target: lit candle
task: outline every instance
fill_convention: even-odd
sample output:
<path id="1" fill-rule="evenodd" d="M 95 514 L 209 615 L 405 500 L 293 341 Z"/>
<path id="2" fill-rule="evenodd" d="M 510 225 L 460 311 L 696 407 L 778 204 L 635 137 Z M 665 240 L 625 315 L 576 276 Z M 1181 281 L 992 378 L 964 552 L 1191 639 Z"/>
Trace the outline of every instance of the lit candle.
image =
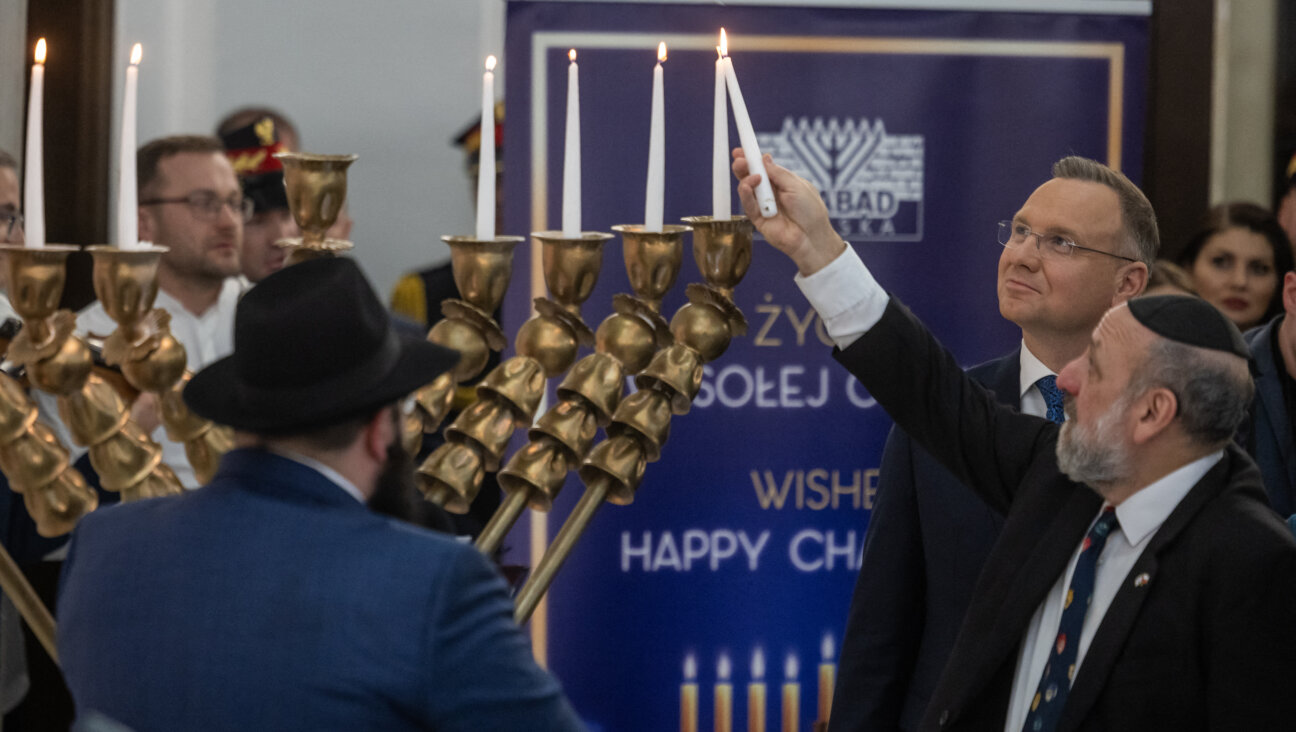
<path id="1" fill-rule="evenodd" d="M 720 44 L 717 48 L 718 56 L 715 69 L 713 135 L 713 218 L 726 219 L 731 215 L 730 160 L 728 129 L 728 117 L 724 57 L 727 52 L 727 41 L 724 29 L 721 28 Z"/>
<path id="2" fill-rule="evenodd" d="M 650 137 L 645 208 L 645 231 L 658 233 L 662 231 L 664 198 L 664 120 L 663 63 L 666 58 L 666 46 L 663 41 L 658 47 L 658 61 L 653 72 L 653 80 L 650 123 Z"/>
<path id="3" fill-rule="evenodd" d="M 125 76 L 119 147 L 117 232 L 116 245 L 123 249 L 135 249 L 140 247 L 138 236 L 137 173 L 136 169 L 138 66 L 142 58 L 142 45 L 136 42 L 132 49 L 130 61 Z"/>
<path id="4" fill-rule="evenodd" d="M 43 193 L 43 146 L 42 139 L 43 117 L 43 91 L 44 65 L 46 57 L 46 40 L 40 37 L 36 45 L 30 83 L 25 156 L 24 199 L 25 231 L 25 244 L 30 247 L 43 247 L 45 243 L 45 227 Z"/>
<path id="5" fill-rule="evenodd" d="M 763 651 L 758 647 L 753 653 L 751 664 L 752 681 L 748 684 L 748 732 L 765 732 L 766 724 L 766 685 L 764 681 L 765 665 Z"/>
<path id="6" fill-rule="evenodd" d="M 714 732 L 732 732 L 732 685 L 729 680 L 731 669 L 731 664 L 727 655 L 723 654 L 718 658 L 717 671 L 718 680 L 714 689 Z"/>
<path id="7" fill-rule="evenodd" d="M 478 175 L 477 188 L 477 205 L 476 238 L 482 240 L 490 240 L 495 238 L 495 186 L 496 180 L 494 106 L 494 77 L 493 70 L 496 65 L 496 57 L 490 54 L 485 61 L 485 72 L 483 76 L 482 92 Z"/>
<path id="8" fill-rule="evenodd" d="M 772 217 L 778 214 L 773 192 L 764 167 L 756 137 L 738 82 L 731 57 L 725 55 L 724 60 L 726 81 L 729 94 L 732 100 L 734 116 L 742 147 L 749 166 L 749 173 L 761 175 L 762 179 L 756 190 L 756 196 L 762 217 Z"/>
<path id="9" fill-rule="evenodd" d="M 684 682 L 681 686 L 680 695 L 680 732 L 698 732 L 698 686 L 696 682 L 696 661 L 693 655 L 689 654 L 685 659 L 684 666 Z"/>
<path id="10" fill-rule="evenodd" d="M 832 661 L 833 655 L 833 646 L 831 634 L 825 634 L 821 646 L 821 662 L 819 666 L 818 681 L 818 721 L 827 722 L 830 716 L 835 678 L 835 665 Z"/>
<path id="11" fill-rule="evenodd" d="M 785 681 L 782 688 L 782 732 L 798 732 L 799 724 L 799 705 L 800 691 L 797 679 L 799 669 L 797 659 L 794 655 L 789 654 L 785 661 Z"/>
<path id="12" fill-rule="evenodd" d="M 581 175 L 578 66 L 575 61 L 577 52 L 572 48 L 569 53 L 567 104 L 563 188 L 562 231 L 564 238 L 579 238 L 581 234 Z"/>

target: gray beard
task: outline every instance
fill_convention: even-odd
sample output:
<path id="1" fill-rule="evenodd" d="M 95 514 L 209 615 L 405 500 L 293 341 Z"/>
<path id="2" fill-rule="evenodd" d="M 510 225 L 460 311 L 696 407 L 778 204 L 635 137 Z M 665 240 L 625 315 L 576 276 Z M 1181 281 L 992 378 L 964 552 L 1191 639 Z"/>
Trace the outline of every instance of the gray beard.
<path id="1" fill-rule="evenodd" d="M 1056 447 L 1056 454 L 1059 468 L 1063 474 L 1074 481 L 1085 484 L 1102 494 L 1105 487 L 1127 478 L 1131 471 L 1128 447 L 1117 432 L 1118 423 L 1127 410 L 1129 400 L 1123 397 L 1102 414 L 1091 428 L 1076 424 L 1073 403 L 1067 402 L 1067 421 L 1063 424 Z"/>

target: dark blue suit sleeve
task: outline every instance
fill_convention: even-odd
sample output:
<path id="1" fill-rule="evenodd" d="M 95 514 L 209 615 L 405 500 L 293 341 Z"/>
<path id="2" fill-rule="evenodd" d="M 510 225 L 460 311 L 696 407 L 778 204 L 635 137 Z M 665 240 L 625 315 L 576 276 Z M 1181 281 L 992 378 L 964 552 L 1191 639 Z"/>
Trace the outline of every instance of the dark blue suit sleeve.
<path id="1" fill-rule="evenodd" d="M 427 660 L 425 682 L 428 720 L 433 728 L 447 732 L 489 730 L 525 730 L 529 732 L 566 732 L 584 730 L 556 680 L 535 663 L 528 641 L 512 618 L 513 607 L 502 579 L 475 549 L 465 546 L 455 553 L 444 587 L 433 599 L 425 648 Z"/>
<path id="2" fill-rule="evenodd" d="M 829 732 L 884 732 L 900 729 L 903 708 L 922 638 L 925 577 L 914 480 L 912 442 L 900 429 L 893 428 L 884 447 L 877 498 L 870 519 L 862 564 L 851 603 L 841 652 Z"/>

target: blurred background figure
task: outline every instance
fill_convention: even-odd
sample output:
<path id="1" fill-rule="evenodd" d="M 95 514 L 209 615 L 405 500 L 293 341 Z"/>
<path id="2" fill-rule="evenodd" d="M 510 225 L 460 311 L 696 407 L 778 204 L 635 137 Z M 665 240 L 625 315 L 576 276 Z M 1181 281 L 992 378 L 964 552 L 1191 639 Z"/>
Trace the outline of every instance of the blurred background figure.
<path id="1" fill-rule="evenodd" d="M 1153 264 L 1150 270 L 1147 286 L 1143 294 L 1148 295 L 1178 294 L 1187 295 L 1198 295 L 1197 290 L 1190 275 L 1181 267 L 1168 260 L 1158 259 Z"/>
<path id="2" fill-rule="evenodd" d="M 290 211 L 284 184 L 283 164 L 274 155 L 294 149 L 297 141 L 296 129 L 283 116 L 270 109 L 250 109 L 237 111 L 221 122 L 217 132 L 246 196 L 253 202 L 253 216 L 244 226 L 244 238 L 240 261 L 242 276 L 250 286 L 283 267 L 285 254 L 275 243 L 278 239 L 301 236 Z"/>
<path id="3" fill-rule="evenodd" d="M 1200 296 L 1210 302 L 1234 322 L 1240 330 L 1246 330 L 1268 320 L 1281 311 L 1281 284 L 1284 274 L 1293 269 L 1293 255 L 1290 242 L 1275 216 L 1260 206 L 1246 202 L 1222 203 L 1210 209 L 1203 226 L 1190 240 L 1179 256 L 1177 263 L 1189 272 Z"/>
<path id="4" fill-rule="evenodd" d="M 1296 245 L 1296 154 L 1294 154 L 1288 163 L 1285 172 L 1286 188 L 1278 192 L 1278 203 L 1276 207 L 1276 216 L 1290 242 Z"/>

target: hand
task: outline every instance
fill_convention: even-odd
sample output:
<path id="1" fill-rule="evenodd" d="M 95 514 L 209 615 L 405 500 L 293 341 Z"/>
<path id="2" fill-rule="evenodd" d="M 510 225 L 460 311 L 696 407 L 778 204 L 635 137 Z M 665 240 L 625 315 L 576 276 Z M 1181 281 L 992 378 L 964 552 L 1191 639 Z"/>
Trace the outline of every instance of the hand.
<path id="1" fill-rule="evenodd" d="M 768 242 L 792 259 L 803 276 L 812 274 L 831 262 L 845 250 L 845 243 L 832 227 L 827 210 L 817 189 L 809 182 L 774 163 L 769 155 L 763 156 L 763 161 L 779 210 L 776 216 L 769 218 L 762 217 L 755 195 L 755 189 L 761 180 L 761 175 L 751 175 L 742 148 L 734 148 L 732 169 L 739 182 L 737 190 L 745 213 Z"/>

